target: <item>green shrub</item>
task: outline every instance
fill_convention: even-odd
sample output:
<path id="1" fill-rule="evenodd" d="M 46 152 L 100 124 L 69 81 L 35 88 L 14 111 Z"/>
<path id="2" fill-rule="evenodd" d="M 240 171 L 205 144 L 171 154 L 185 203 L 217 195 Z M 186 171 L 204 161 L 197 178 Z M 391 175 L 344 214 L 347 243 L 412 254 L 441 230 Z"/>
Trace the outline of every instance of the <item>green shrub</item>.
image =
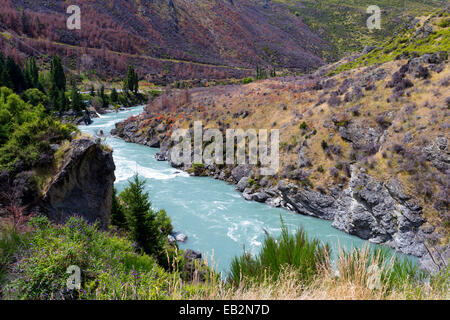
<path id="1" fill-rule="evenodd" d="M 30 102 L 25 102 L 17 95 L 13 93 L 10 89 L 4 87 L 0 89 L 0 170 L 11 170 L 17 161 L 21 161 L 25 166 L 31 167 L 35 165 L 41 153 L 49 152 L 50 144 L 71 139 L 70 134 L 75 131 L 77 131 L 76 127 L 70 124 L 62 124 L 52 117 L 46 114 L 45 109 L 42 104 L 37 102 L 46 98 L 36 89 L 27 90 L 24 94 Z M 39 104 L 33 105 L 32 101 Z"/>
<path id="2" fill-rule="evenodd" d="M 30 104 L 34 106 L 38 106 L 40 104 L 45 106 L 49 104 L 49 100 L 47 96 L 44 93 L 37 89 L 33 88 L 34 89 L 29 89 L 22 93 L 22 98 L 25 102 L 29 102 Z"/>
<path id="3" fill-rule="evenodd" d="M 446 28 L 450 26 L 450 18 L 444 18 L 440 20 L 438 24 L 438 26 L 442 28 Z"/>
<path id="4" fill-rule="evenodd" d="M 203 174 L 205 169 L 205 167 L 203 163 L 192 163 L 192 169 L 187 171 L 194 173 L 194 175 L 198 176 Z"/>
<path id="5" fill-rule="evenodd" d="M 127 223 L 125 215 L 125 210 L 120 200 L 117 195 L 117 190 L 115 187 L 113 190 L 112 200 L 111 213 L 111 224 L 116 226 L 122 229 L 128 229 Z"/>
<path id="6" fill-rule="evenodd" d="M 64 225 L 60 226 L 51 225 L 46 218 L 32 218 L 31 223 L 36 229 L 27 242 L 29 247 L 21 258 L 20 266 L 16 277 L 4 287 L 4 298 L 9 299 L 155 299 L 163 299 L 168 297 L 169 274 L 156 264 L 155 260 L 147 255 L 136 253 L 130 240 L 99 231 L 95 225 L 90 225 L 81 218 L 71 217 Z M 81 290 L 68 290 L 66 282 L 69 276 L 66 272 L 70 265 L 77 265 L 81 271 Z"/>
<path id="7" fill-rule="evenodd" d="M 242 84 L 247 84 L 253 82 L 253 78 L 249 77 L 245 77 L 247 78 L 243 78 L 241 81 Z"/>
<path id="8" fill-rule="evenodd" d="M 299 128 L 303 130 L 309 129 L 308 128 L 308 126 L 304 120 L 300 125 Z"/>
<path id="9" fill-rule="evenodd" d="M 22 235 L 15 229 L 11 227 L 5 226 L 0 228 L 0 286 L 2 285 L 3 279 L 4 274 L 5 274 L 10 263 L 14 261 L 15 256 L 20 249 L 25 246 L 27 235 Z"/>
<path id="10" fill-rule="evenodd" d="M 172 233 L 173 229 L 171 218 L 169 217 L 164 209 L 160 209 L 156 214 L 156 223 L 163 234 L 165 236 L 166 236 Z"/>

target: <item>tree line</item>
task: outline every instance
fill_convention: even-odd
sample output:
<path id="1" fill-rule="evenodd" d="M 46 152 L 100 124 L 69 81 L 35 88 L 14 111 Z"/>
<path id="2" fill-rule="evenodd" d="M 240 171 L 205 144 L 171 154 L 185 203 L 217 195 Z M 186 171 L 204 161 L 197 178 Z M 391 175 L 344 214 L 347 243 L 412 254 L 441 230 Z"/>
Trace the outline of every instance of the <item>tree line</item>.
<path id="1" fill-rule="evenodd" d="M 61 58 L 57 56 L 53 57 L 50 63 L 50 71 L 39 72 L 34 56 L 25 60 L 23 67 L 15 61 L 11 56 L 5 58 L 0 52 L 0 87 L 7 87 L 19 94 L 33 88 L 38 89 L 48 97 L 47 110 L 54 111 L 63 112 L 71 109 L 77 112 L 82 111 L 86 109 L 86 104 L 81 93 L 77 87 L 75 79 L 70 79 L 70 88 L 67 93 L 67 85 L 68 81 Z M 97 93 L 92 85 L 90 92 L 90 98 L 97 96 L 100 101 L 101 107 L 105 109 L 111 104 L 120 103 L 126 105 L 130 105 L 130 101 L 137 100 L 129 94 L 133 92 L 136 97 L 139 91 L 139 76 L 131 64 L 123 81 L 123 92 L 126 97 L 122 97 L 114 87 L 109 96 L 105 92 L 105 88 L 103 84 Z"/>

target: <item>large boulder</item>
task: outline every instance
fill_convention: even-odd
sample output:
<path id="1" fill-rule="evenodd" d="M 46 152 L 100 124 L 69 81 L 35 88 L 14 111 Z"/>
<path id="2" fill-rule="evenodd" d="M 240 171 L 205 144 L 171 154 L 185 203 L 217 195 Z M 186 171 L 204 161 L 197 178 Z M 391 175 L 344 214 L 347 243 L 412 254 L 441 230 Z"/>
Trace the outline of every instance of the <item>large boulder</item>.
<path id="1" fill-rule="evenodd" d="M 93 223 L 98 221 L 100 228 L 105 228 L 109 225 L 113 189 L 113 185 L 115 178 L 114 174 L 115 166 L 113 160 L 111 151 L 104 150 L 99 141 L 95 142 L 89 139 L 79 139 L 71 142 L 69 151 L 66 153 L 63 164 L 58 174 L 54 177 L 46 191 L 43 200 L 42 208 L 45 214 L 52 220 L 56 222 L 63 222 L 73 215 L 78 215 Z"/>
<path id="2" fill-rule="evenodd" d="M 277 190 L 278 190 L 289 207 L 302 214 L 316 217 L 327 220 L 332 220 L 337 209 L 335 203 L 335 199 L 328 195 L 317 192 L 307 187 L 303 188 L 291 183 L 289 184 L 282 180 L 277 184 Z"/>
<path id="3" fill-rule="evenodd" d="M 232 170 L 231 174 L 235 181 L 238 182 L 244 177 L 249 177 L 252 170 L 252 166 L 250 165 L 238 165 Z"/>
<path id="4" fill-rule="evenodd" d="M 239 181 L 236 186 L 236 189 L 241 192 L 242 192 L 248 187 L 249 183 L 249 177 L 242 177 Z"/>
<path id="5" fill-rule="evenodd" d="M 378 127 L 370 127 L 366 123 L 357 120 L 353 120 L 345 125 L 339 126 L 339 134 L 343 139 L 352 143 L 354 149 L 363 151 L 369 154 L 373 154 L 377 152 L 379 148 L 380 140 L 381 135 L 382 137 L 383 130 Z"/>

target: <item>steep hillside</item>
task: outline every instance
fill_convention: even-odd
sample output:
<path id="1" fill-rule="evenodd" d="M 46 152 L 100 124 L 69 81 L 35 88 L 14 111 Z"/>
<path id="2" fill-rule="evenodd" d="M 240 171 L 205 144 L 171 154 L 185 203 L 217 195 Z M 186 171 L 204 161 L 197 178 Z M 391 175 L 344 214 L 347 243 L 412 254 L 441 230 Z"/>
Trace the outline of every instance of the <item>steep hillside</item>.
<path id="1" fill-rule="evenodd" d="M 384 243 L 402 252 L 422 256 L 426 254 L 426 245 L 449 244 L 448 190 L 449 148 L 448 120 L 450 72 L 448 61 L 448 11 L 425 19 L 411 30 L 398 36 L 404 38 L 409 34 L 408 45 L 395 60 L 364 67 L 349 68 L 334 75 L 336 69 L 347 63 L 370 56 L 352 56 L 336 64 L 324 67 L 312 74 L 300 77 L 278 78 L 241 85 L 168 92 L 148 105 L 144 114 L 118 125 L 114 133 L 127 140 L 153 146 L 161 146 L 160 159 L 170 159 L 170 136 L 175 128 L 192 128 L 193 120 L 201 120 L 205 128 L 218 128 L 223 132 L 229 128 L 280 129 L 281 142 L 280 147 L 281 168 L 276 176 L 261 176 L 258 166 L 227 166 L 185 165 L 184 168 L 196 175 L 208 175 L 234 183 L 247 199 L 284 207 L 297 212 L 333 221 L 335 227 L 373 242 Z M 411 47 L 418 47 L 424 38 L 420 30 L 430 29 L 439 45 L 435 47 L 429 45 L 430 53 L 407 51 Z"/>
<path id="2" fill-rule="evenodd" d="M 310 31 L 308 27 L 282 6 L 266 7 L 252 1 L 184 1 L 180 0 L 160 1 L 78 1 L 82 14 L 82 26 L 80 31 L 69 31 L 66 27 L 66 3 L 62 1 L 51 3 L 44 1 L 16 1 L 2 0 L 1 26 L 4 31 L 14 32 L 30 46 L 44 53 L 57 52 L 71 58 L 73 66 L 86 70 L 96 66 L 97 71 L 103 69 L 113 74 L 126 66 L 125 61 L 130 60 L 139 66 L 142 74 L 148 74 L 149 80 L 166 76 L 186 79 L 206 77 L 242 77 L 252 73 L 256 65 L 268 65 L 280 68 L 291 68 L 303 71 L 322 65 L 321 52 L 331 47 Z M 19 50 L 31 53 L 23 44 L 17 44 Z M 82 56 L 80 61 L 75 59 L 76 55 Z M 195 62 L 195 64 L 181 63 L 183 61 Z"/>
<path id="3" fill-rule="evenodd" d="M 359 51 L 366 45 L 375 45 L 383 42 L 394 33 L 398 32 L 404 24 L 410 24 L 416 16 L 422 15 L 433 12 L 437 9 L 443 8 L 449 2 L 440 0 L 425 1 L 421 0 L 406 0 L 400 1 L 378 0 L 323 0 L 319 1 L 313 0 L 274 0 L 271 2 L 281 3 L 287 6 L 291 12 L 301 18 L 303 22 L 309 26 L 315 33 L 332 46 L 332 51 L 323 52 L 324 56 L 334 60 L 342 57 L 345 53 Z M 370 5 L 377 5 L 381 10 L 381 29 L 369 30 L 366 26 L 366 22 L 369 16 L 366 11 Z"/>
<path id="4" fill-rule="evenodd" d="M 45 56 L 50 53 L 64 56 L 68 67 L 85 76 L 117 77 L 125 72 L 128 64 L 132 63 L 138 66 L 140 73 L 149 81 L 165 83 L 180 79 L 242 78 L 253 74 L 256 66 L 304 72 L 319 67 L 326 60 L 335 60 L 348 51 L 360 51 L 364 45 L 377 43 L 409 20 L 410 15 L 432 11 L 443 6 L 445 2 L 440 0 L 427 1 L 407 0 L 400 3 L 382 0 L 366 1 L 356 1 L 264 0 L 235 0 L 205 1 L 166 0 L 162 1 L 142 0 L 131 1 L 119 0 L 77 0 L 82 12 L 82 26 L 80 31 L 66 30 L 66 1 L 22 1 L 1 0 L 2 10 L 0 14 L 1 47 L 5 54 Z M 369 31 L 366 26 L 367 7 L 374 4 L 381 6 L 383 23 L 381 30 Z"/>

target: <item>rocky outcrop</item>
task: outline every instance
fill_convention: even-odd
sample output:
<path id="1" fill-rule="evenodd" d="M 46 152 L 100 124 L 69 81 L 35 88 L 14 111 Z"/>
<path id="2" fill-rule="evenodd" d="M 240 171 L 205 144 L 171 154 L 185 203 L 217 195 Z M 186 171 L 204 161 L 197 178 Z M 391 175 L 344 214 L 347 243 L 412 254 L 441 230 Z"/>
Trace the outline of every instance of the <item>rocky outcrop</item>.
<path id="1" fill-rule="evenodd" d="M 97 112 L 93 108 L 89 108 L 89 110 L 79 111 L 75 111 L 71 110 L 60 113 L 59 112 L 55 112 L 55 116 L 59 118 L 59 120 L 60 118 L 62 123 L 72 123 L 76 125 L 88 125 L 92 123 L 92 118 L 97 118 L 98 116 Z"/>
<path id="2" fill-rule="evenodd" d="M 276 188 L 281 196 L 281 202 L 279 198 L 276 202 L 279 206 L 299 213 L 332 221 L 332 226 L 343 231 L 374 243 L 384 244 L 400 252 L 420 257 L 425 254 L 425 242 L 429 231 L 421 227 L 425 221 L 422 216 L 422 208 L 413 201 L 409 196 L 405 194 L 399 181 L 393 180 L 386 183 L 379 182 L 362 170 L 352 166 L 351 171 L 351 179 L 348 187 L 340 192 L 336 190 L 330 195 L 315 191 L 307 187 L 301 187 L 281 181 Z M 274 199 L 265 201 L 270 204 L 274 203 Z"/>
<path id="3" fill-rule="evenodd" d="M 105 151 L 99 141 L 95 142 L 89 139 L 79 139 L 71 142 L 70 149 L 66 154 L 63 164 L 59 172 L 53 179 L 44 195 L 42 207 L 45 214 L 51 219 L 57 222 L 63 222 L 72 215 L 80 215 L 88 221 L 93 223 L 98 222 L 100 227 L 105 228 L 109 223 L 113 185 L 115 178 L 114 174 L 115 166 L 113 160 L 111 151 Z"/>
<path id="4" fill-rule="evenodd" d="M 422 216 L 422 208 L 411 199 L 404 191 L 400 182 L 396 179 L 386 182 L 378 181 L 361 169 L 354 165 L 350 169 L 350 181 L 347 188 L 339 186 L 329 193 L 316 191 L 305 185 L 298 185 L 281 180 L 275 188 L 262 179 L 258 186 L 250 186 L 249 181 L 253 174 L 253 167 L 249 165 L 239 165 L 233 168 L 226 168 L 220 169 L 213 166 L 205 166 L 204 174 L 235 184 L 238 191 L 243 193 L 245 200 L 266 203 L 272 206 L 285 208 L 298 213 L 332 221 L 333 227 L 374 243 L 384 244 L 400 252 L 421 257 L 426 253 L 425 243 L 431 232 L 421 226 L 426 222 Z M 369 152 L 378 148 L 379 142 L 383 132 L 377 128 L 365 127 L 358 123 L 354 122 L 341 127 L 339 134 L 353 143 L 355 148 Z M 127 141 L 138 142 L 140 138 L 133 134 L 133 129 L 138 128 L 135 123 L 125 125 L 121 135 L 128 137 Z M 161 140 L 161 149 L 156 156 L 160 160 L 170 160 L 170 149 L 166 141 Z M 441 163 L 442 157 L 431 156 Z M 435 148 L 441 150 L 437 143 Z"/>
<path id="5" fill-rule="evenodd" d="M 396 180 L 392 180 L 386 183 L 379 182 L 362 170 L 353 169 L 349 187 L 343 193 L 337 203 L 337 209 L 333 222 L 333 226 L 348 233 L 370 241 L 374 243 L 383 243 L 400 252 L 421 257 L 425 252 L 424 242 L 425 237 L 421 235 L 421 226 L 425 221 L 422 217 L 422 208 L 407 195 L 403 191 L 400 183 Z"/>

